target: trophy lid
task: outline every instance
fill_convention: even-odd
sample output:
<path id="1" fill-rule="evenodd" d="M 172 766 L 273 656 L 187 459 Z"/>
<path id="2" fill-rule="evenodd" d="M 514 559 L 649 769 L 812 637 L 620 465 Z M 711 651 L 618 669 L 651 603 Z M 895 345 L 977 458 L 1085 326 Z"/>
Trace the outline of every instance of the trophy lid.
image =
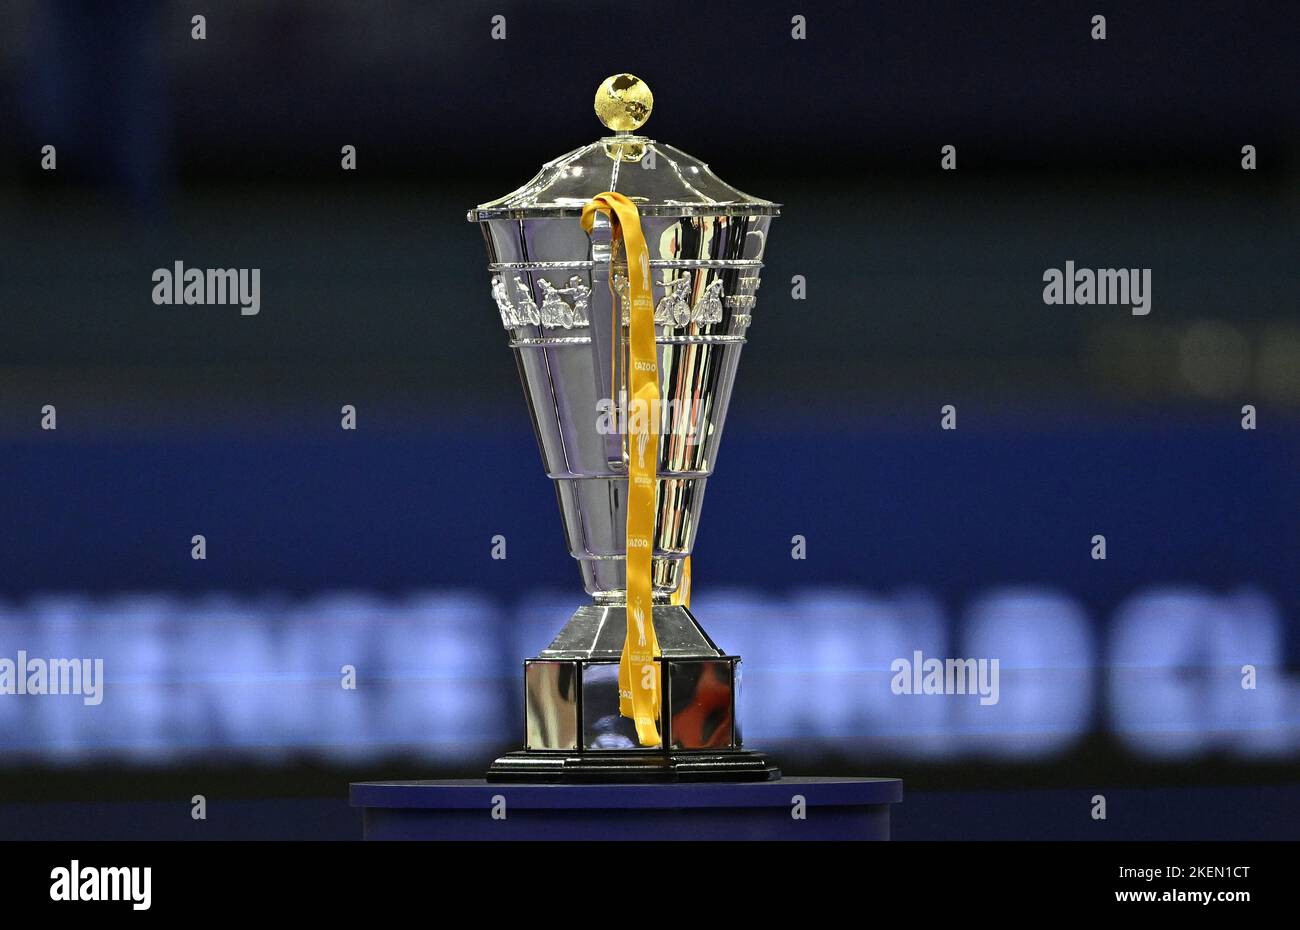
<path id="1" fill-rule="evenodd" d="M 753 197 L 723 182 L 701 161 L 677 149 L 635 133 L 650 116 L 654 100 L 647 85 L 632 74 L 618 74 L 604 80 L 597 92 L 594 107 L 601 122 L 615 133 L 548 162 L 532 180 L 511 193 L 468 211 L 468 221 L 579 216 L 586 202 L 603 191 L 618 191 L 634 202 L 643 216 L 776 216 L 781 205 Z"/>

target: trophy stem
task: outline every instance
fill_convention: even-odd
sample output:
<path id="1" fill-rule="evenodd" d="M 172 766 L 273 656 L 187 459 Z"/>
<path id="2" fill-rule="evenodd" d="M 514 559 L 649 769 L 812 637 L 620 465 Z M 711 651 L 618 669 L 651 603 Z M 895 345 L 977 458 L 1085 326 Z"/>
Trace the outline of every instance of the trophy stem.
<path id="1" fill-rule="evenodd" d="M 549 659 L 616 658 L 621 656 L 626 636 L 626 603 L 598 602 L 579 608 L 552 641 L 537 657 Z M 712 658 L 724 655 L 686 606 L 655 602 L 652 606 L 652 620 L 661 651 L 665 656 L 680 657 Z"/>

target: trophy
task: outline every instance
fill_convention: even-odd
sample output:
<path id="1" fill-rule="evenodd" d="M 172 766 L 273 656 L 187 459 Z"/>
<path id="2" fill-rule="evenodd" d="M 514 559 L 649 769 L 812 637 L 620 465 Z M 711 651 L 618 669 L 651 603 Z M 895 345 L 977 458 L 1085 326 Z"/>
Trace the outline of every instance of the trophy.
<path id="1" fill-rule="evenodd" d="M 759 781 L 781 777 L 765 755 L 743 749 L 737 712 L 740 660 L 714 643 L 690 610 L 690 559 L 707 482 L 713 470 L 739 359 L 754 307 L 764 246 L 778 204 L 752 197 L 722 182 L 702 161 L 638 133 L 654 105 L 650 89 L 634 75 L 607 78 L 597 91 L 595 110 L 611 134 L 547 163 L 533 179 L 510 194 L 470 210 L 467 219 L 480 225 L 488 249 L 491 293 L 514 351 L 547 475 L 554 481 L 570 553 L 577 560 L 590 602 L 579 607 L 546 649 L 524 662 L 525 746 L 494 761 L 486 778 L 506 782 Z"/>

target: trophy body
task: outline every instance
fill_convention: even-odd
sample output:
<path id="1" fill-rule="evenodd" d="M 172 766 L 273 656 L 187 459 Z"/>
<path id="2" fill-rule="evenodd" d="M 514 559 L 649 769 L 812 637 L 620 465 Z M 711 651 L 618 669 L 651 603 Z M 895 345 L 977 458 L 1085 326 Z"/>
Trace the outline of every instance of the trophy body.
<path id="1" fill-rule="evenodd" d="M 469 211 L 487 241 L 491 292 L 516 359 L 547 474 L 554 481 L 570 553 L 578 563 L 590 602 L 581 606 L 545 649 L 524 663 L 525 748 L 496 760 L 487 778 L 506 781 L 761 780 L 780 776 L 763 755 L 743 750 L 736 710 L 740 660 L 715 644 L 689 609 L 689 559 L 755 300 L 768 228 L 779 207 L 726 186 L 701 163 L 671 147 L 622 131 L 548 163 L 534 180 L 508 196 Z M 619 706 L 619 663 L 628 625 L 626 553 L 630 460 L 647 452 L 627 428 L 637 409 L 628 402 L 627 263 L 609 221 L 597 216 L 589 234 L 578 221 L 583 207 L 596 193 L 620 192 L 635 202 L 648 249 L 660 406 L 647 412 L 658 433 L 651 617 L 633 607 L 632 623 L 652 622 L 659 646 L 659 745 L 646 745 Z"/>

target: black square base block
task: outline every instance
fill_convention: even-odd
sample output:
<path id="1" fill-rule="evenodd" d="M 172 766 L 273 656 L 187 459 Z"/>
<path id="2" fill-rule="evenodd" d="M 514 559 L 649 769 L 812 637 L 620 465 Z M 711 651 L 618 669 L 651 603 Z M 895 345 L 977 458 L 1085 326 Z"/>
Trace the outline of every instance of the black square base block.
<path id="1" fill-rule="evenodd" d="M 529 751 L 614 754 L 649 749 L 670 755 L 683 751 L 721 752 L 741 749 L 741 734 L 738 719 L 739 658 L 731 656 L 659 657 L 656 661 L 665 695 L 658 728 L 663 740 L 655 747 L 641 747 L 632 721 L 620 714 L 617 658 L 533 659 L 525 661 L 525 749 Z"/>

